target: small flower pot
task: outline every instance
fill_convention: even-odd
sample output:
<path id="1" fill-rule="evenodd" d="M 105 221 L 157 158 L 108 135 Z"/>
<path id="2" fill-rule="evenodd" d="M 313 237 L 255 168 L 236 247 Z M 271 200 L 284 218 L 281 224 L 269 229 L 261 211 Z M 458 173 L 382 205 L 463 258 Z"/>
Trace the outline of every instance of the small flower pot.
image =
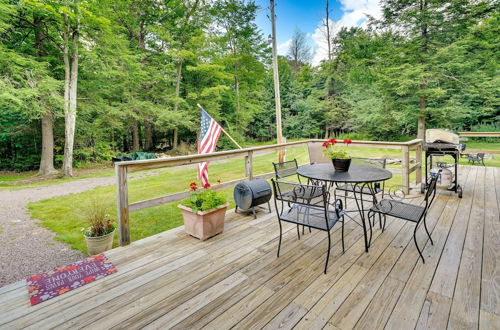
<path id="1" fill-rule="evenodd" d="M 205 240 L 223 232 L 224 228 L 224 220 L 226 211 L 229 203 L 224 203 L 221 207 L 213 209 L 194 213 L 192 209 L 183 205 L 177 205 L 181 210 L 183 216 L 185 229 L 186 233 L 201 240 Z"/>
<path id="2" fill-rule="evenodd" d="M 347 172 L 349 169 L 351 163 L 351 159 L 350 158 L 348 159 L 332 159 L 332 162 L 335 170 L 338 171 L 343 172 Z"/>
<path id="3" fill-rule="evenodd" d="M 89 255 L 96 255 L 108 250 L 112 249 L 113 240 L 116 229 L 111 232 L 105 235 L 96 237 L 88 237 L 84 235 L 85 241 L 86 241 L 87 249 Z"/>

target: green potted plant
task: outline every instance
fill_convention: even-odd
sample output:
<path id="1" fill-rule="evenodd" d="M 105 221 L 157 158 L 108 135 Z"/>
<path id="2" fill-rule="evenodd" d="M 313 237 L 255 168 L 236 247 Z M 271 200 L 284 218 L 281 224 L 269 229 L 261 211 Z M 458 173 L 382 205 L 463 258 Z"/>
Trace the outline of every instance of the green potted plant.
<path id="1" fill-rule="evenodd" d="M 88 207 L 83 210 L 86 221 L 91 225 L 86 228 L 82 228 L 83 235 L 85 239 L 88 253 L 91 255 L 99 254 L 112 248 L 113 240 L 116 227 L 112 222 L 105 206 L 96 200 L 94 200 Z"/>
<path id="2" fill-rule="evenodd" d="M 322 144 L 324 148 L 323 150 L 324 156 L 330 158 L 336 171 L 340 171 L 344 172 L 348 171 L 351 163 L 351 158 L 345 149 L 340 147 L 336 147 L 337 142 L 334 138 L 326 141 Z M 347 145 L 351 144 L 353 142 L 349 139 L 343 139 L 343 143 Z"/>
<path id="3" fill-rule="evenodd" d="M 178 206 L 181 210 L 184 221 L 185 231 L 189 234 L 201 240 L 205 240 L 218 234 L 223 232 L 224 228 L 224 220 L 226 211 L 229 204 L 226 200 L 226 195 L 222 192 L 216 191 L 209 189 L 211 184 L 206 184 L 203 190 L 199 190 L 195 182 L 190 184 L 191 195 L 182 201 Z"/>

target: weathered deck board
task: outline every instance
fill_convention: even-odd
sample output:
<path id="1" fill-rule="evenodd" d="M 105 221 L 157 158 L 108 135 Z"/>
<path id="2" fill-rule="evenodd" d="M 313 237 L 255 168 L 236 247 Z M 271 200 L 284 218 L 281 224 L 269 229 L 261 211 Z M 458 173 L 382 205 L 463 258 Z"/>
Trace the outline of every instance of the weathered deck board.
<path id="1" fill-rule="evenodd" d="M 258 220 L 229 211 L 226 220 L 226 229 L 223 234 L 204 242 L 188 237 L 180 227 L 107 252 L 108 258 L 120 269 L 117 273 L 32 307 L 29 303 L 27 290 L 22 282 L 0 288 L 0 328 L 87 328 L 91 329 L 132 328 L 225 329 L 229 328 L 306 329 L 323 327 L 327 329 L 434 328 L 474 328 L 489 329 L 497 327 L 500 319 L 499 250 L 500 221 L 499 216 L 500 168 L 462 166 L 460 172 L 460 181 L 464 187 L 464 198 L 460 199 L 454 194 L 441 190 L 428 216 L 428 223 L 434 242 L 432 246 L 423 229 L 419 229 L 418 240 L 426 259 L 425 265 L 420 261 L 412 237 L 414 225 L 389 217 L 384 233 L 375 225 L 372 246 L 369 253 L 365 253 L 361 228 L 351 221 L 346 222 L 346 252 L 342 254 L 339 225 L 332 234 L 333 241 L 328 274 L 323 274 L 327 233 L 315 231 L 302 235 L 298 241 L 295 226 L 286 224 L 281 256 L 276 258 L 278 228 L 275 214 L 259 213 Z"/>
<path id="2" fill-rule="evenodd" d="M 484 167 L 479 167 L 475 185 L 472 207 L 470 213 L 470 218 L 463 250 L 458 276 L 456 281 L 455 290 L 452 302 L 450 317 L 448 321 L 448 327 L 452 329 L 464 328 L 469 329 L 477 329 L 479 326 L 479 316 L 481 281 L 482 259 L 485 206 L 485 198 L 484 194 L 485 186 L 485 171 Z"/>

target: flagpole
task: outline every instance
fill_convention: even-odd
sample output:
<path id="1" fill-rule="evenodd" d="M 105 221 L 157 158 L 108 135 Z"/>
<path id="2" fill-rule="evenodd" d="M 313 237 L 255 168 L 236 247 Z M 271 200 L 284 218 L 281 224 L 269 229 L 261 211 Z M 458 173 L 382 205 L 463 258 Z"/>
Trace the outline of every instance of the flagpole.
<path id="1" fill-rule="evenodd" d="M 275 11 L 275 0 L 270 0 L 271 21 L 272 25 L 272 53 L 273 75 L 274 80 L 275 100 L 276 122 L 277 140 L 277 144 L 283 144 L 281 109 L 280 95 L 279 78 L 278 67 L 277 46 L 276 42 Z M 280 149 L 278 153 L 278 161 L 283 163 L 284 159 L 284 149 Z"/>
<path id="2" fill-rule="evenodd" d="M 239 149 L 243 149 L 231 136 L 227 133 L 221 125 L 218 126 L 220 126 L 223 133 L 225 133 L 228 138 L 237 146 L 238 146 Z M 200 104 L 197 104 L 197 105 L 200 109 L 204 110 Z"/>

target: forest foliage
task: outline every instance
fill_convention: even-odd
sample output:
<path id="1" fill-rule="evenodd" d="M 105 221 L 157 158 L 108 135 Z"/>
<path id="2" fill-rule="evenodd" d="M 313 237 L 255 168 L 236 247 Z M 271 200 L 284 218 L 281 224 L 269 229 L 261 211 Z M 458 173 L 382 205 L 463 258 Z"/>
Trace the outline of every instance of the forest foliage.
<path id="1" fill-rule="evenodd" d="M 0 0 L 0 170 L 29 170 L 41 168 L 43 175 L 65 164 L 64 173 L 71 175 L 67 167 L 92 162 L 107 162 L 115 155 L 139 150 L 148 151 L 176 148 L 180 142 L 195 143 L 200 119 L 196 104 L 201 104 L 238 141 L 267 141 L 275 138 L 274 90 L 269 40 L 254 22 L 259 9 L 253 1 L 237 0 Z M 348 132 L 367 139 L 396 140 L 417 135 L 419 125 L 466 131 L 479 124 L 498 125 L 499 81 L 500 15 L 496 1 L 426 0 L 382 0 L 382 18 L 370 20 L 365 27 L 343 28 L 331 37 L 330 59 L 315 67 L 308 63 L 313 50 L 304 45 L 304 34 L 296 30 L 289 55 L 279 57 L 279 73 L 284 136 L 288 138 L 324 137 Z M 228 140 L 221 138 L 219 147 L 232 148 Z M 71 121 L 76 125 L 72 140 Z"/>

